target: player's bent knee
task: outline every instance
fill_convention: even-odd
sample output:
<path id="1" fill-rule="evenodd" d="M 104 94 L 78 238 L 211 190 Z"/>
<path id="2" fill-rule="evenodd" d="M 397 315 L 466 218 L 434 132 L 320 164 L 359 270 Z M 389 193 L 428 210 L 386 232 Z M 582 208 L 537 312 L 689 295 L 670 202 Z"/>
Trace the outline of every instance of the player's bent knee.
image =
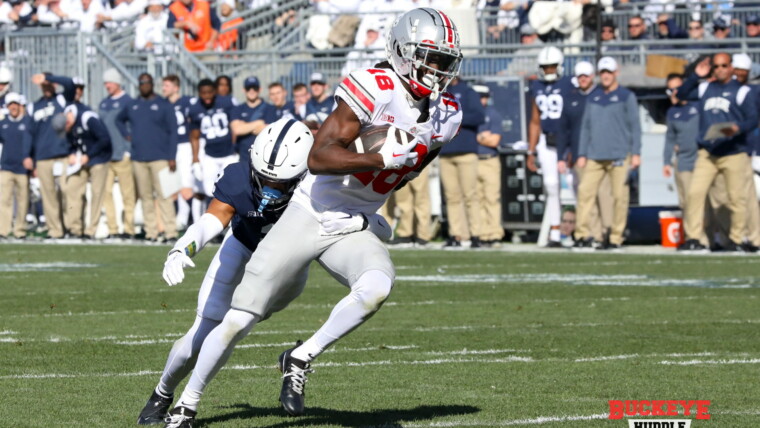
<path id="1" fill-rule="evenodd" d="M 224 338 L 223 340 L 225 343 L 236 342 L 238 341 L 247 335 L 260 318 L 258 316 L 248 312 L 234 309 L 230 309 L 219 328 L 223 329 Z"/>
<path id="2" fill-rule="evenodd" d="M 393 280 L 384 272 L 375 270 L 366 272 L 361 275 L 359 279 L 352 288 L 352 293 L 359 302 L 361 302 L 365 309 L 371 312 L 377 311 L 388 298 L 393 286 Z"/>

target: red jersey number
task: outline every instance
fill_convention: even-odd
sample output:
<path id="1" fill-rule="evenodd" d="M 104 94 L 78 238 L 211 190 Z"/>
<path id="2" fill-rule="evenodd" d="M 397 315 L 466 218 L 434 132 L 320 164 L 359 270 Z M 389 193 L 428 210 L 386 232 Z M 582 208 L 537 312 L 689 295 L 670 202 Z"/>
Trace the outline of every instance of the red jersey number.
<path id="1" fill-rule="evenodd" d="M 418 144 L 414 150 L 418 155 L 417 161 L 413 167 L 406 166 L 397 170 L 393 170 L 371 171 L 353 174 L 359 181 L 366 186 L 371 184 L 373 191 L 382 194 L 386 194 L 395 188 L 407 174 L 420 166 L 424 158 L 427 154 L 428 150 L 426 146 Z"/>
<path id="2" fill-rule="evenodd" d="M 379 69 L 368 69 L 367 71 L 371 74 L 375 75 L 376 82 L 380 90 L 390 90 L 394 89 L 394 83 L 391 77 L 385 74 L 385 70 Z"/>

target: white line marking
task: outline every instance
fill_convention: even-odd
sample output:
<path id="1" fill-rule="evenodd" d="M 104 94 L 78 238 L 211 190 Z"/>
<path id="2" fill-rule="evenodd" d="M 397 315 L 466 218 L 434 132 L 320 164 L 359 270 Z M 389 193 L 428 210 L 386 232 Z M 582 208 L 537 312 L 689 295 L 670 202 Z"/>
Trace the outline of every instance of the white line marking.
<path id="1" fill-rule="evenodd" d="M 0 335 L 14 335 L 18 334 L 18 332 L 9 330 L 2 330 L 4 331 L 0 331 Z"/>
<path id="2" fill-rule="evenodd" d="M 732 359 L 710 360 L 699 360 L 677 361 L 667 361 L 669 360 L 660 361 L 659 364 L 666 365 L 679 365 L 683 366 L 698 365 L 723 365 L 746 364 L 760 364 L 760 358 L 754 358 L 752 359 Z"/>
<path id="3" fill-rule="evenodd" d="M 496 422 L 476 421 L 433 422 L 426 424 L 404 424 L 405 427 L 413 427 L 417 428 L 428 427 L 450 427 L 473 426 L 503 426 L 526 425 L 540 425 L 555 422 L 570 422 L 591 420 L 604 419 L 608 418 L 610 414 L 604 413 L 604 414 L 570 416 L 545 416 L 527 419 L 509 420 Z"/>
<path id="4" fill-rule="evenodd" d="M 4 263 L 0 264 L 0 272 L 37 272 L 41 271 L 50 272 L 55 272 L 73 269 L 92 268 L 98 267 L 101 265 L 86 263 L 60 262 L 54 262 L 50 263 L 22 263 L 6 264 Z"/>

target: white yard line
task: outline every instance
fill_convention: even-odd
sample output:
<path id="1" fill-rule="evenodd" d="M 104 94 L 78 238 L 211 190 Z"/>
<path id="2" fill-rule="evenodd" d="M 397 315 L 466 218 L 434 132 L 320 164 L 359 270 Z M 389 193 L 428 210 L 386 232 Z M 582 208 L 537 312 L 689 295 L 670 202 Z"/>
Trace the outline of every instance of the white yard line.
<path id="1" fill-rule="evenodd" d="M 702 365 L 725 365 L 748 364 L 760 364 L 760 358 L 754 358 L 750 359 L 732 359 L 710 360 L 697 360 L 697 359 L 685 361 L 670 361 L 668 360 L 660 361 L 659 364 L 666 365 L 679 365 L 683 366 Z"/>
<path id="2" fill-rule="evenodd" d="M 535 418 L 511 420 L 507 420 L 495 422 L 491 422 L 480 420 L 463 420 L 447 422 L 432 422 L 425 424 L 415 423 L 411 424 L 403 423 L 404 427 L 412 427 L 416 428 L 429 427 L 453 427 L 476 426 L 497 426 L 538 425 L 557 422 L 571 422 L 592 420 L 607 419 L 610 415 L 605 413 L 603 414 L 568 416 L 544 416 Z"/>

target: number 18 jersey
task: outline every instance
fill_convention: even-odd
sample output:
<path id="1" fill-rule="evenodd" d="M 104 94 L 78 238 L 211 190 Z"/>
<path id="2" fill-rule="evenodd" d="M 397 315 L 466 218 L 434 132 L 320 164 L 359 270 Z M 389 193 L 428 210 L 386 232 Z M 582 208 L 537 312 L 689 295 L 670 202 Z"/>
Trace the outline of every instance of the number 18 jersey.
<path id="1" fill-rule="evenodd" d="M 367 128 L 390 124 L 418 138 L 418 143 L 414 150 L 419 154 L 415 167 L 406 167 L 396 170 L 371 171 L 342 176 L 307 174 L 295 192 L 293 200 L 316 214 L 329 210 L 339 210 L 372 214 L 380 208 L 395 187 L 401 182 L 405 175 L 417 168 L 423 161 L 427 154 L 453 139 L 458 133 L 462 118 L 461 107 L 452 94 L 444 93 L 435 101 L 414 101 L 404 87 L 401 80 L 392 69 L 380 68 L 372 68 L 353 72 L 344 79 L 335 92 L 336 104 L 340 99 L 348 105 L 360 121 L 363 133 Z M 430 116 L 421 123 L 417 123 L 426 107 Z"/>

